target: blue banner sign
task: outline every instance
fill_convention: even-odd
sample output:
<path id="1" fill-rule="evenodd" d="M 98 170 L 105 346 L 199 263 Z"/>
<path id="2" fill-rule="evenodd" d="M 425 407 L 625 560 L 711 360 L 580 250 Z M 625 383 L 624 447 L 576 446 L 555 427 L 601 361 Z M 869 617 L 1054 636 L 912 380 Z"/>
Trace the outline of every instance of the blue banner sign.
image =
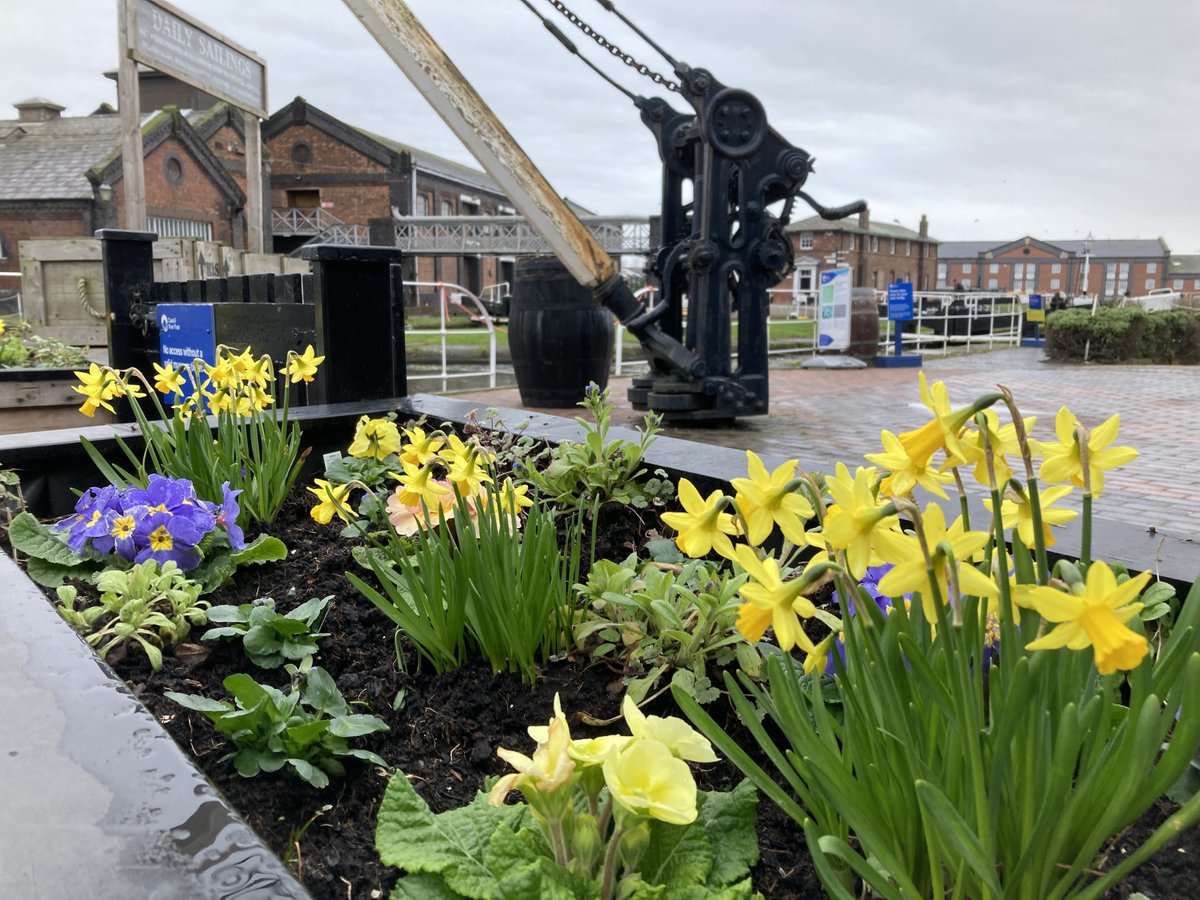
<path id="1" fill-rule="evenodd" d="M 178 369 L 190 369 L 195 360 L 200 359 L 211 365 L 215 364 L 216 349 L 213 304 L 159 304 L 157 308 L 160 348 L 160 361 L 163 366 L 171 362 Z M 167 400 L 173 402 L 173 397 Z"/>
<path id="2" fill-rule="evenodd" d="M 887 295 L 888 321 L 912 321 L 914 316 L 913 284 L 905 282 L 897 282 L 888 286 Z"/>

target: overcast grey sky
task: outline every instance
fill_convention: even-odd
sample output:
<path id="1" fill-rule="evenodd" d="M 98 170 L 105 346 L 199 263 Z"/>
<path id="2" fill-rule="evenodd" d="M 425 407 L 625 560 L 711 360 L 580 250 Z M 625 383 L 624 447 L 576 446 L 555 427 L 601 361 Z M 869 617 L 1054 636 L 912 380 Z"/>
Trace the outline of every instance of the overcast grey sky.
<path id="1" fill-rule="evenodd" d="M 1028 234 L 1048 239 L 1164 237 L 1174 252 L 1200 254 L 1200 3 L 1190 0 L 617 0 L 617 6 L 679 60 L 710 69 L 721 82 L 756 93 L 777 132 L 818 159 L 807 189 L 828 206 L 868 198 L 873 218 L 914 227 L 923 212 L 939 240 L 1012 239 Z M 409 4 L 560 192 L 602 214 L 655 212 L 660 170 L 654 144 L 628 100 L 567 54 L 517 0 L 410 0 Z M 474 162 L 339 0 L 175 0 L 178 7 L 258 53 L 269 62 L 269 107 L 275 110 L 297 95 L 347 122 L 462 162 Z M 0 117 L 16 116 L 8 104 L 39 95 L 66 106 L 68 115 L 86 114 L 103 101 L 115 102 L 115 84 L 100 75 L 116 65 L 116 0 L 0 0 L 4 25 L 0 71 Z M 568 6 L 635 57 L 666 73 L 666 63 L 593 0 L 569 0 Z M 584 52 L 634 92 L 651 94 L 656 88 L 558 19 Z M 532 0 L 550 16 L 557 15 L 546 0 Z"/>

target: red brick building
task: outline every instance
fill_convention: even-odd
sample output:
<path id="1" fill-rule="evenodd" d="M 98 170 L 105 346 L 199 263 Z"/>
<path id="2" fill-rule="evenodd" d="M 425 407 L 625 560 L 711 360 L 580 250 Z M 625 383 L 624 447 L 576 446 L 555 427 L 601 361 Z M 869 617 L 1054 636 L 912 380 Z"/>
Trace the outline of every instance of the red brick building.
<path id="1" fill-rule="evenodd" d="M 19 269 L 18 242 L 32 238 L 89 237 L 100 227 L 125 227 L 119 116 L 106 104 L 90 116 L 64 117 L 60 106 L 40 98 L 17 103 L 18 119 L 0 121 L 0 259 L 5 269 Z M 164 236 L 193 236 L 244 247 L 244 191 L 179 110 L 165 110 L 148 117 L 142 128 L 148 227 Z"/>
<path id="2" fill-rule="evenodd" d="M 374 222 L 379 234 L 388 235 L 394 216 L 492 216 L 516 213 L 497 184 L 484 173 L 352 126 L 298 98 L 276 112 L 263 126 L 264 154 L 269 158 L 271 206 L 287 220 L 333 222 L 369 228 Z M 470 254 L 458 257 L 443 256 L 418 258 L 406 279 L 426 282 L 452 282 L 479 294 L 484 286 L 505 279 L 505 260 Z M 312 233 L 285 234 L 276 215 L 275 249 L 284 252 L 311 239 Z"/>
<path id="3" fill-rule="evenodd" d="M 917 290 L 932 289 L 938 257 L 938 241 L 929 236 L 927 218 L 922 216 L 918 230 L 914 231 L 894 223 L 872 223 L 868 209 L 854 219 L 828 221 L 816 216 L 788 224 L 786 231 L 791 238 L 795 258 L 794 285 L 798 291 L 816 291 L 819 285 L 819 273 L 824 270 L 849 266 L 855 286 L 881 289 L 898 280 L 911 282 Z"/>
<path id="4" fill-rule="evenodd" d="M 1170 249 L 1163 239 L 1093 240 L 1088 254 L 1084 241 L 1046 241 L 1027 236 L 1010 242 L 982 241 L 945 242 L 940 245 L 936 286 L 943 289 L 963 288 L 1072 296 L 1084 293 L 1083 268 L 1087 259 L 1087 293 L 1106 297 L 1143 295 L 1151 290 L 1172 286 Z"/>

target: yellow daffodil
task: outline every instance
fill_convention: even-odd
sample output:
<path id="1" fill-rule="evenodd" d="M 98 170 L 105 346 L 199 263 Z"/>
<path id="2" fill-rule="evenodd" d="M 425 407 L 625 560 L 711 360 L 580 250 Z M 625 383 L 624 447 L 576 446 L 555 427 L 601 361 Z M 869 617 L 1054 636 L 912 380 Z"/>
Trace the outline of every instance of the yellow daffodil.
<path id="1" fill-rule="evenodd" d="M 1062 407 L 1056 417 L 1055 426 L 1057 442 L 1037 442 L 1045 458 L 1038 472 L 1042 480 L 1050 483 L 1068 481 L 1079 487 L 1085 487 L 1081 450 L 1076 431 L 1080 422 L 1066 407 Z M 1105 471 L 1128 464 L 1139 455 L 1137 450 L 1127 446 L 1109 446 L 1116 439 L 1119 426 L 1119 414 L 1115 414 L 1089 433 L 1087 441 L 1088 461 L 1088 477 L 1091 495 L 1098 496 L 1103 492 Z"/>
<path id="2" fill-rule="evenodd" d="M 342 510 L 345 506 L 351 489 L 351 485 L 333 485 L 324 479 L 314 479 L 315 487 L 307 487 L 308 491 L 316 496 L 321 502 L 310 510 L 311 517 L 320 524 L 328 524 L 335 515 L 349 523 L 348 515 Z"/>
<path id="3" fill-rule="evenodd" d="M 109 367 L 102 367 L 92 362 L 87 372 L 74 371 L 75 376 L 80 379 L 81 384 L 73 386 L 73 390 L 87 398 L 79 410 L 91 418 L 99 407 L 112 412 L 116 411 L 107 401 L 119 396 L 116 385 L 120 383 Z"/>
<path id="4" fill-rule="evenodd" d="M 804 521 L 812 517 L 814 513 L 811 504 L 796 491 L 795 474 L 798 460 L 788 460 L 769 474 L 759 457 L 752 451 L 747 450 L 748 470 L 749 477 L 732 479 L 731 484 L 735 491 L 735 504 L 746 522 L 747 540 L 755 546 L 763 543 L 776 525 L 787 540 L 796 545 L 805 543 Z"/>
<path id="5" fill-rule="evenodd" d="M 7 328 L 3 319 L 0 317 L 0 336 L 6 333 Z"/>
<path id="6" fill-rule="evenodd" d="M 1064 646 L 1075 651 L 1093 647 L 1097 670 L 1102 675 L 1135 668 L 1149 651 L 1148 640 L 1125 625 L 1143 608 L 1141 603 L 1132 602 L 1141 592 L 1151 578 L 1150 572 L 1144 572 L 1119 586 L 1108 564 L 1096 561 L 1087 569 L 1086 584 L 1076 587 L 1077 593 L 1068 593 L 1046 586 L 1034 587 L 1021 595 L 1022 602 L 1036 610 L 1047 622 L 1058 623 L 1046 635 L 1026 645 L 1029 650 L 1055 649 Z"/>
<path id="7" fill-rule="evenodd" d="M 1002 487 L 1013 476 L 1013 471 L 1007 460 L 1008 456 L 1020 454 L 1020 447 L 1015 423 L 1009 422 L 1001 427 L 997 413 L 990 409 L 984 411 L 987 434 L 987 442 L 991 450 L 993 467 L 997 486 Z M 975 464 L 973 475 L 977 483 L 990 488 L 988 461 L 984 451 L 983 428 L 968 430 L 961 444 L 969 462 Z M 1036 417 L 1023 418 L 1025 434 L 1030 433 L 1037 422 Z"/>
<path id="8" fill-rule="evenodd" d="M 416 427 L 404 430 L 403 434 L 405 442 L 402 446 L 401 459 L 415 464 L 419 466 L 424 465 L 437 454 L 445 442 L 441 436 L 433 434 L 427 436 L 423 429 Z"/>
<path id="9" fill-rule="evenodd" d="M 943 512 L 937 504 L 930 504 L 924 511 L 922 522 L 926 545 L 933 556 L 933 571 L 941 602 L 954 602 L 948 576 L 948 561 L 937 548 L 943 542 L 948 543 L 954 555 L 958 584 L 962 594 L 991 598 L 999 593 L 993 581 L 973 566 L 970 561 L 982 550 L 988 539 L 987 533 L 965 530 L 961 516 L 947 529 Z M 915 536 L 904 536 L 883 549 L 882 556 L 894 566 L 879 582 L 878 588 L 881 593 L 894 599 L 911 592 L 920 592 L 925 619 L 931 624 L 936 622 L 937 609 L 926 569 L 926 562 L 918 540 Z"/>
<path id="10" fill-rule="evenodd" d="M 921 428 L 900 434 L 899 439 L 912 459 L 921 466 L 927 465 L 932 455 L 943 448 L 947 455 L 946 464 L 950 466 L 960 465 L 968 458 L 959 441 L 959 436 L 966 423 L 979 411 L 1002 398 L 1000 394 L 990 394 L 982 396 L 969 405 L 958 410 L 952 408 L 945 385 L 940 381 L 929 384 L 922 371 L 919 375 L 920 394 L 923 403 L 934 415 L 934 419 Z"/>
<path id="11" fill-rule="evenodd" d="M 418 466 L 410 462 L 402 462 L 403 474 L 397 475 L 392 472 L 392 477 L 399 481 L 401 486 L 394 494 L 398 503 L 407 507 L 420 507 L 422 503 L 433 509 L 441 504 L 441 498 L 450 495 L 452 500 L 452 492 L 445 483 L 434 478 L 434 465 Z"/>
<path id="12" fill-rule="evenodd" d="M 912 456 L 902 440 L 890 431 L 882 430 L 881 436 L 884 452 L 864 455 L 868 461 L 892 473 L 881 483 L 880 490 L 882 494 L 894 496 L 907 496 L 917 485 L 944 499 L 948 499 L 942 485 L 953 481 L 952 476 L 939 472 L 931 463 L 930 457 L 914 449 L 916 457 Z"/>
<path id="13" fill-rule="evenodd" d="M 1007 530 L 1015 527 L 1019 538 L 1026 547 L 1034 547 L 1036 543 L 1032 507 L 1027 498 L 1010 492 L 1002 499 L 1001 512 L 1002 527 Z M 1044 546 L 1048 547 L 1053 546 L 1056 542 L 1050 531 L 1050 526 L 1063 524 L 1076 518 L 1079 514 L 1073 510 L 1051 508 L 1053 504 L 1067 496 L 1073 491 L 1069 484 L 1045 489 L 1039 495 L 1043 532 Z M 990 499 L 984 499 L 983 503 L 990 513 L 994 510 Z"/>
<path id="14" fill-rule="evenodd" d="M 183 372 L 179 370 L 170 362 L 165 367 L 158 363 L 154 363 L 155 380 L 154 385 L 156 391 L 165 395 L 174 394 L 183 394 L 184 380 Z"/>
<path id="15" fill-rule="evenodd" d="M 719 490 L 714 490 L 707 499 L 702 499 L 694 485 L 684 477 L 678 484 L 678 498 L 685 511 L 664 513 L 661 517 L 664 524 L 677 531 L 676 543 L 680 550 L 692 558 L 702 558 L 714 550 L 722 556 L 733 559 L 734 551 L 730 536 L 738 534 L 732 515 L 722 512 L 724 496 Z"/>
<path id="16" fill-rule="evenodd" d="M 893 504 L 878 501 L 872 489 L 878 474 L 876 468 L 858 467 L 853 477 L 845 465 L 839 462 L 836 466 L 835 475 L 827 479 L 826 487 L 834 502 L 827 510 L 820 539 L 834 550 L 845 550 L 848 567 L 855 578 L 861 578 L 880 550 L 897 536 L 898 521 Z"/>
<path id="17" fill-rule="evenodd" d="M 713 763 L 718 761 L 710 742 L 683 720 L 672 716 L 662 717 L 643 714 L 629 694 L 623 700 L 622 713 L 634 739 L 654 740 L 664 745 L 676 758 L 701 763 Z"/>
<path id="18" fill-rule="evenodd" d="M 615 803 L 635 815 L 646 816 L 671 824 L 684 825 L 696 820 L 696 785 L 687 763 L 673 756 L 668 748 L 655 740 L 634 740 L 621 749 L 612 751 L 602 764 L 605 782 Z"/>
<path id="19" fill-rule="evenodd" d="M 745 638 L 752 642 L 760 641 L 768 626 L 774 625 L 776 639 L 783 650 L 789 651 L 797 645 L 807 652 L 812 652 L 813 645 L 799 620 L 812 617 L 816 611 L 814 604 L 800 592 L 807 586 L 803 578 L 784 582 L 777 562 L 772 557 L 760 561 L 753 548 L 739 544 L 735 550 L 735 558 L 752 580 L 741 587 L 740 594 L 747 601 L 740 606 L 736 627 Z"/>
<path id="20" fill-rule="evenodd" d="M 370 458 L 381 460 L 392 454 L 398 454 L 402 446 L 398 429 L 392 421 L 382 418 L 374 418 L 364 415 L 358 421 L 354 438 L 347 451 L 350 456 L 361 459 Z"/>
<path id="21" fill-rule="evenodd" d="M 325 360 L 324 356 L 316 356 L 312 345 L 308 345 L 303 354 L 297 354 L 289 351 L 288 361 L 282 371 L 285 376 L 289 376 L 293 384 L 303 381 L 312 382 L 320 364 Z"/>

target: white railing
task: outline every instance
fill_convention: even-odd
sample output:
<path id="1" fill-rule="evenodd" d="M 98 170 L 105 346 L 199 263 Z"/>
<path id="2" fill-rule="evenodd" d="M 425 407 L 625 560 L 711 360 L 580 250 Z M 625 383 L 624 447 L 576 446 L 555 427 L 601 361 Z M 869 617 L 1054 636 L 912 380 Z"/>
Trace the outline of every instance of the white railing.
<path id="1" fill-rule="evenodd" d="M 904 349 L 928 355 L 974 349 L 993 349 L 998 346 L 1011 347 L 1019 346 L 1024 322 L 1024 308 L 1019 296 L 1013 293 L 953 292 L 913 292 L 914 319 L 905 325 L 902 340 Z M 890 353 L 894 347 L 894 324 L 884 316 L 880 323 L 880 354 Z M 886 307 L 886 292 L 877 290 L 876 297 L 881 307 Z"/>
<path id="2" fill-rule="evenodd" d="M 436 379 L 441 379 L 442 384 L 441 391 L 447 391 L 450 379 L 486 376 L 488 380 L 488 387 L 496 387 L 497 363 L 496 326 L 479 297 L 460 285 L 447 282 L 418 282 L 405 282 L 406 287 L 425 288 L 432 289 L 436 296 L 439 313 L 439 327 L 435 329 L 406 329 L 406 335 L 433 334 L 440 336 L 440 373 L 424 375 L 411 373 L 407 377 L 409 381 Z M 488 365 L 486 369 L 450 370 L 446 341 L 455 337 L 473 336 L 479 334 L 476 328 L 449 328 L 448 323 L 455 309 L 467 316 L 475 323 L 484 327 L 488 336 Z"/>
<path id="3" fill-rule="evenodd" d="M 487 304 L 494 304 L 498 303 L 505 298 L 511 297 L 511 286 L 509 282 L 500 282 L 495 284 L 484 286 L 481 296 L 481 300 Z"/>
<path id="4" fill-rule="evenodd" d="M 21 272 L 12 272 L 0 271 L 0 315 L 14 315 L 19 316 L 23 315 L 22 298 L 20 288 Z M 7 311 L 4 307 L 9 306 L 10 300 L 13 301 L 14 311 Z M 16 288 L 7 287 L 15 281 Z"/>
<path id="5" fill-rule="evenodd" d="M 396 246 L 414 255 L 474 255 L 478 254 L 521 255 L 553 254 L 553 250 L 529 225 L 524 218 L 513 216 L 468 216 L 422 217 L 401 216 L 393 210 L 396 228 Z M 624 216 L 583 216 L 580 220 L 606 251 L 612 254 L 646 254 L 650 248 L 649 219 Z"/>

